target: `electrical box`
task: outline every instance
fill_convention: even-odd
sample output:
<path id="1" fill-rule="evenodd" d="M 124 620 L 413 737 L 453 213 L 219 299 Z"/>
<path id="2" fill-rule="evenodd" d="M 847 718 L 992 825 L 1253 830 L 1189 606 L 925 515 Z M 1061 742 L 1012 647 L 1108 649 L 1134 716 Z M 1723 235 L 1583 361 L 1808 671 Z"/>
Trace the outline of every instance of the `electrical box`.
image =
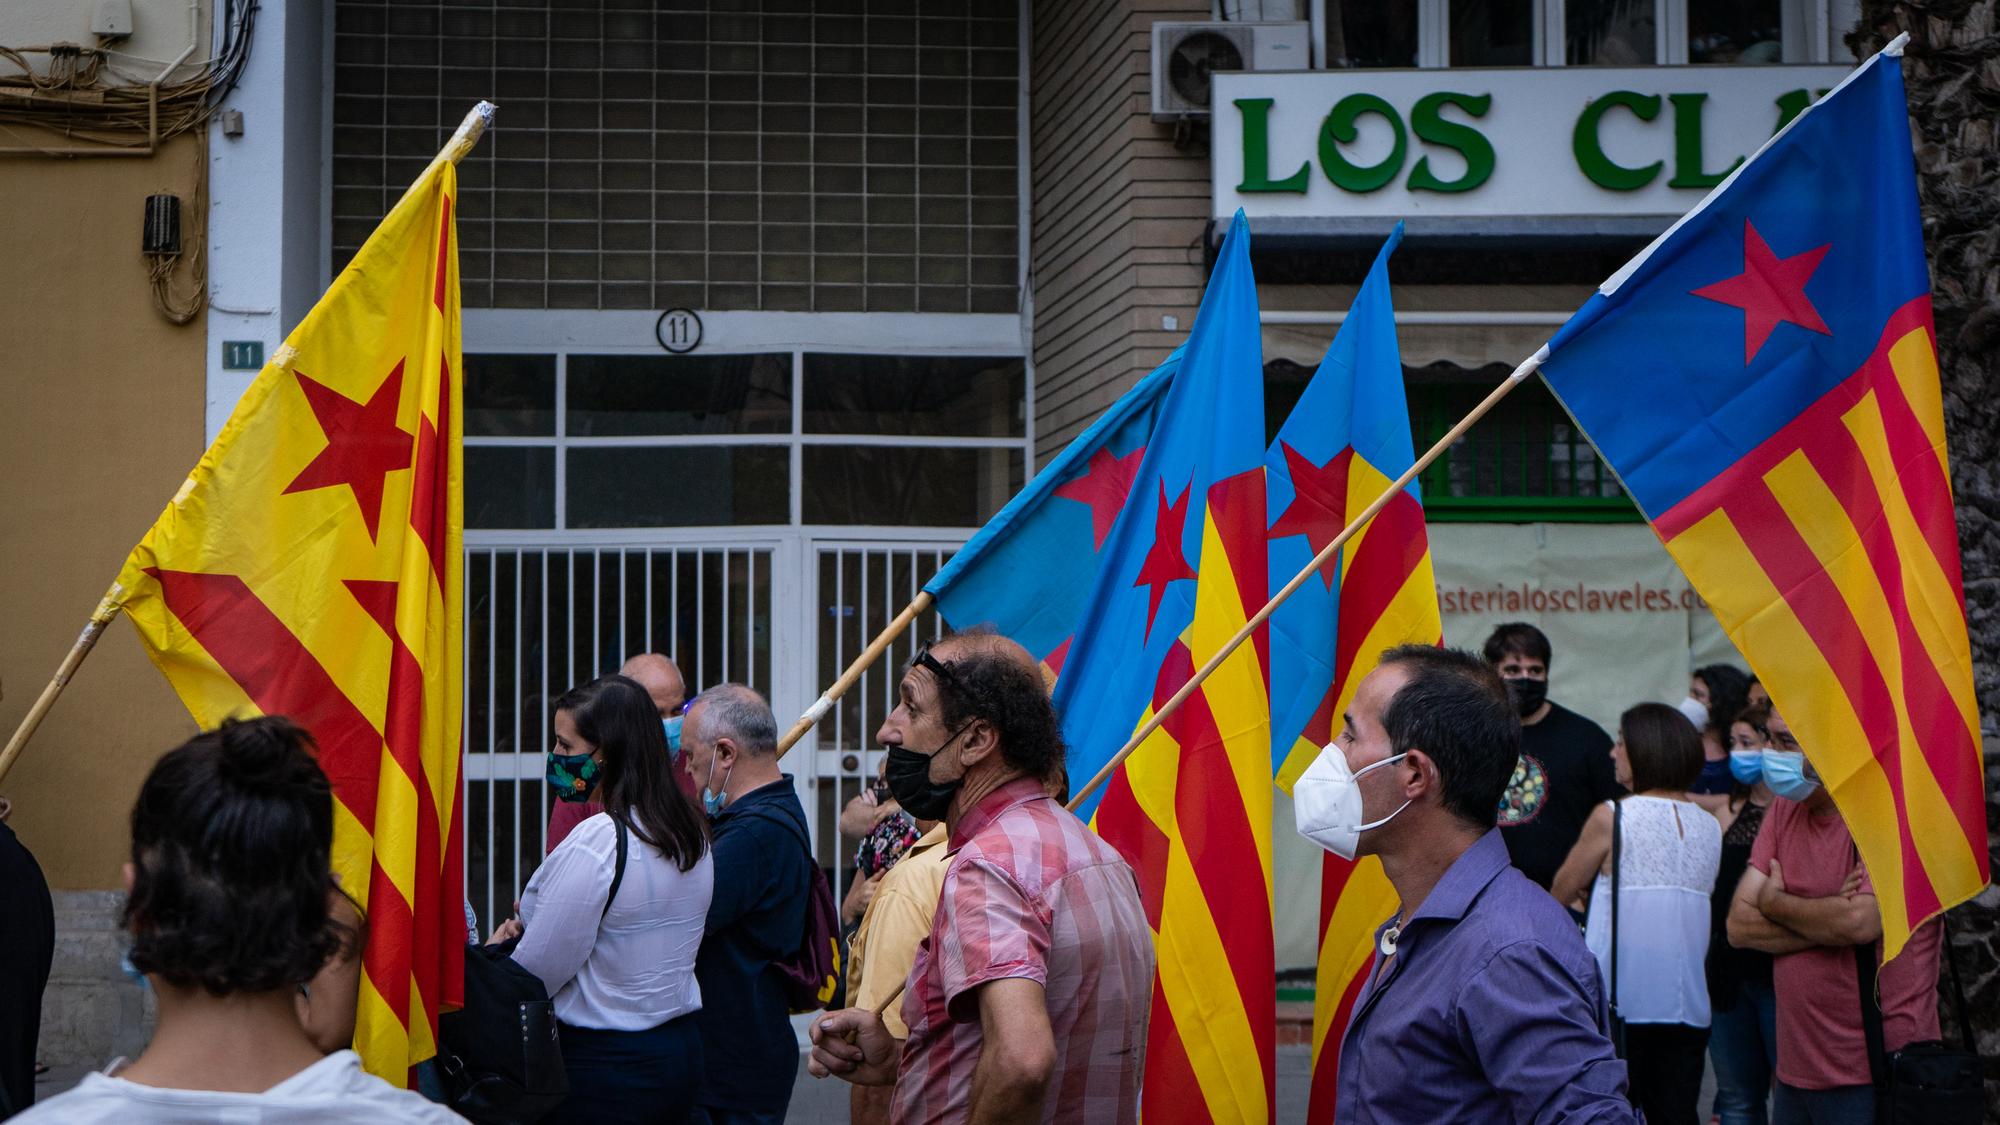
<path id="1" fill-rule="evenodd" d="M 133 32 L 133 14 L 130 0 L 98 0 L 93 12 L 90 31 L 101 40 L 113 40 L 129 37 Z"/>
<path id="2" fill-rule="evenodd" d="M 1212 73 L 1219 71 L 1305 70 L 1310 67 L 1310 24 L 1303 21 L 1266 22 L 1155 22 L 1152 27 L 1151 115 L 1155 121 L 1173 121 L 1188 118 L 1207 118 L 1211 113 Z"/>
<path id="3" fill-rule="evenodd" d="M 172 194 L 154 194 L 145 199 L 145 216 L 142 240 L 142 252 L 148 255 L 175 257 L 181 253 L 182 247 L 180 199 Z"/>

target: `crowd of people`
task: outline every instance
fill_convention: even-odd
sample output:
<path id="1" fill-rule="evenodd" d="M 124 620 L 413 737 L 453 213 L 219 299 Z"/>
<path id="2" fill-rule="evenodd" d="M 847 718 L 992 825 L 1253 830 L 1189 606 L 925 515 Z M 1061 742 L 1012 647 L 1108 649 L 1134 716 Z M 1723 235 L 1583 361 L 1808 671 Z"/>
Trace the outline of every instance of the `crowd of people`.
<path id="1" fill-rule="evenodd" d="M 879 777 L 840 813 L 856 876 L 835 910 L 766 699 L 738 683 L 690 694 L 671 659 L 647 653 L 555 700 L 547 780 L 555 794 L 544 861 L 482 945 L 539 981 L 553 1012 L 567 1088 L 546 1121 L 776 1124 L 785 1119 L 800 1058 L 791 1015 L 813 1008 L 809 1072 L 848 1081 L 854 1122 L 1137 1121 L 1155 965 L 1151 929 L 1132 868 L 1066 808 L 1065 744 L 1039 663 L 1008 637 L 971 629 L 919 650 L 902 672 Z M 1293 806 L 1303 836 L 1342 857 L 1378 856 L 1401 905 L 1374 936 L 1378 953 L 1339 1041 L 1338 1121 L 1696 1121 L 1704 1065 L 1712 1061 L 1720 1121 L 1822 1125 L 1874 1120 L 1871 1052 L 1937 1037 L 1938 925 L 1928 924 L 1879 972 L 1880 917 L 1851 836 L 1788 726 L 1753 679 L 1726 664 L 1698 668 L 1682 704 L 1640 703 L 1622 713 L 1615 738 L 1547 696 L 1551 644 L 1533 625 L 1504 624 L 1478 653 L 1418 645 L 1392 649 L 1359 686 L 1332 742 L 1298 781 Z M 158 997 L 158 1025 L 145 1051 L 28 1110 L 22 1121 L 456 1121 L 434 1067 L 403 1091 L 366 1074 L 351 1049 L 367 916 L 329 873 L 334 801 L 310 735 L 281 716 L 227 723 L 164 755 L 134 806 L 125 911 L 131 965 Z M 33 1098 L 10 1024 L 0 1028 L 0 1117 Z M 0 865 L 32 862 L 0 827 Z"/>
<path id="2" fill-rule="evenodd" d="M 1875 1120 L 1877 1069 L 1863 1031 L 1871 1007 L 1882 1026 L 1881 1053 L 1939 1038 L 1936 996 L 1941 938 L 1939 922 L 1923 925 L 1895 960 L 1879 967 L 1879 994 L 1865 982 L 1880 958 L 1881 918 L 1851 834 L 1786 722 L 1757 681 L 1726 663 L 1697 668 L 1681 704 L 1640 703 L 1621 714 L 1615 739 L 1545 697 L 1552 646 L 1539 629 L 1518 622 L 1496 628 L 1483 654 L 1501 678 L 1521 724 L 1521 757 L 1501 803 L 1500 832 L 1517 867 L 1584 923 L 1584 940 L 1605 983 L 1607 1028 L 1628 1069 L 1629 1098 L 1653 1125 L 1704 1121 L 1698 1101 L 1705 1063 L 1712 1063 L 1716 1093 L 1708 1114 L 1726 1125 L 1860 1125 Z"/>

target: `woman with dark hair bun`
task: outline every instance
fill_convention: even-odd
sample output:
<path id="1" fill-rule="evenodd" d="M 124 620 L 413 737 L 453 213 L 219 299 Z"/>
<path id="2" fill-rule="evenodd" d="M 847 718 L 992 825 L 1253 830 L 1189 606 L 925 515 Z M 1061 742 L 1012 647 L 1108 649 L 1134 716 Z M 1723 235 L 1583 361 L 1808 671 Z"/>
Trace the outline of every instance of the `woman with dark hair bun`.
<path id="1" fill-rule="evenodd" d="M 606 810 L 574 827 L 538 869 L 522 895 L 520 921 L 508 921 L 495 932 L 496 942 L 520 936 L 512 958 L 542 980 L 554 1004 L 571 1093 L 547 1120 L 601 1124 L 684 1121 L 702 1068 L 702 1051 L 693 1016 L 702 1005 L 694 968 L 714 887 L 706 822 L 676 783 L 661 719 L 645 688 L 623 675 L 609 675 L 570 691 L 556 701 L 549 778 L 563 801 L 600 800 Z"/>
<path id="2" fill-rule="evenodd" d="M 1745 671 L 1732 665 L 1717 663 L 1696 668 L 1691 675 L 1688 699 L 1700 704 L 1707 718 L 1701 729 L 1704 763 L 1702 775 L 1690 789 L 1692 793 L 1705 796 L 1728 794 L 1734 786 L 1729 764 L 1732 722 L 1748 704 L 1748 694 L 1751 678 Z M 1714 802 L 1699 802 L 1713 811 Z"/>
<path id="3" fill-rule="evenodd" d="M 1551 886 L 1559 901 L 1571 905 L 1589 891 L 1585 938 L 1608 985 L 1612 1018 L 1623 1025 L 1631 1100 L 1650 1125 L 1694 1125 L 1712 1015 L 1704 965 L 1711 933 L 1710 900 L 1721 854 L 1722 834 L 1717 820 L 1689 798 L 1689 788 L 1701 774 L 1704 758 L 1699 732 L 1678 709 L 1661 703 L 1642 703 L 1623 713 L 1612 755 L 1616 777 L 1631 793 L 1595 809 Z"/>
<path id="4" fill-rule="evenodd" d="M 451 1122 L 457 1115 L 364 1072 L 351 1049 L 324 1055 L 301 1024 L 294 997 L 354 937 L 329 914 L 333 797 L 309 735 L 282 716 L 227 723 L 166 754 L 147 776 L 132 813 L 132 853 L 123 871 L 128 893 L 122 918 L 132 940 L 128 958 L 158 996 L 158 1020 L 152 1040 L 134 1063 L 87 1076 L 74 1090 L 40 1104 L 14 1120 L 25 1122 L 174 1122 L 237 1119 L 265 1122 Z"/>

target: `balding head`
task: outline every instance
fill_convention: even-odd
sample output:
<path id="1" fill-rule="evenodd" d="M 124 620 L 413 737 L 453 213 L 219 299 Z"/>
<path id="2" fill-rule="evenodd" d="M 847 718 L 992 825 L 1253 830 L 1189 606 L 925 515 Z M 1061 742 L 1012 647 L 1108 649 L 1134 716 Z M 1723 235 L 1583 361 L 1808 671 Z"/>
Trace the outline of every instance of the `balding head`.
<path id="1" fill-rule="evenodd" d="M 1059 724 L 1039 662 L 1018 642 L 987 629 L 972 629 L 941 639 L 932 648 L 932 655 L 951 670 L 951 681 L 939 684 L 940 705 L 946 726 L 954 728 L 972 719 L 986 720 L 998 734 L 1003 759 L 1011 766 L 1046 782 L 1062 771 L 1065 751 Z"/>
<path id="2" fill-rule="evenodd" d="M 725 683 L 704 691 L 690 710 L 689 721 L 702 741 L 710 743 L 727 737 L 746 758 L 775 760 L 777 730 L 772 708 L 761 694 L 743 684 Z"/>
<path id="3" fill-rule="evenodd" d="M 1040 663 L 1024 647 L 1011 638 L 996 632 L 969 631 L 962 633 L 955 633 L 936 642 L 932 647 L 933 653 L 941 660 L 952 660 L 962 656 L 975 654 L 992 660 L 1010 662 L 1027 672 L 1040 676 Z"/>
<path id="4" fill-rule="evenodd" d="M 663 719 L 678 713 L 685 700 L 685 683 L 679 670 L 671 659 L 659 653 L 643 653 L 630 658 L 620 667 L 620 674 L 637 681 L 645 690 Z"/>

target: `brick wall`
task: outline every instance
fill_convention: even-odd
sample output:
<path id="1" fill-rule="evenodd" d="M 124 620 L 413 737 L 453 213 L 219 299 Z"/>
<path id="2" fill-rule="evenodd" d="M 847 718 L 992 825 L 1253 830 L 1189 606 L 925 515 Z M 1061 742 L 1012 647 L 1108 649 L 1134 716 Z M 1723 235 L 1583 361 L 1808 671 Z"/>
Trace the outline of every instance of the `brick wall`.
<path id="1" fill-rule="evenodd" d="M 1150 26 L 1157 20 L 1209 19 L 1209 6 L 1153 0 L 1085 0 L 1032 5 L 1030 59 L 1031 268 L 1035 305 L 1034 341 L 1038 460 L 1051 456 L 1177 345 L 1190 327 L 1204 278 L 1201 240 L 1209 205 L 1206 147 L 1175 148 L 1173 127 L 1150 120 Z M 1177 329 L 1162 329 L 1162 316 L 1178 317 Z"/>

